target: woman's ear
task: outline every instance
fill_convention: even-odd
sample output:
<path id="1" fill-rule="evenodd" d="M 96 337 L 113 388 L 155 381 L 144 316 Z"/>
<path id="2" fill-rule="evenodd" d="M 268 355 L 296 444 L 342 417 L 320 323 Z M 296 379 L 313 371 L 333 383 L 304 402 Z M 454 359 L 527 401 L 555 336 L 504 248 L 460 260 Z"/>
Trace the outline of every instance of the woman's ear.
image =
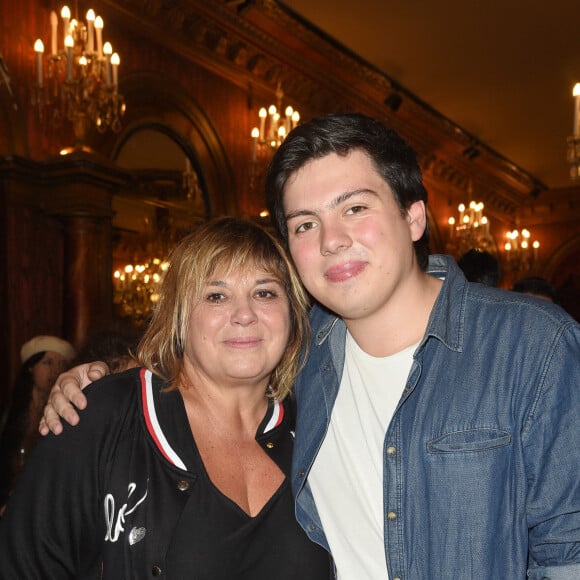
<path id="1" fill-rule="evenodd" d="M 422 237 L 425 231 L 427 223 L 426 208 L 424 201 L 415 201 L 407 210 L 407 217 L 411 234 L 412 240 L 417 241 Z"/>

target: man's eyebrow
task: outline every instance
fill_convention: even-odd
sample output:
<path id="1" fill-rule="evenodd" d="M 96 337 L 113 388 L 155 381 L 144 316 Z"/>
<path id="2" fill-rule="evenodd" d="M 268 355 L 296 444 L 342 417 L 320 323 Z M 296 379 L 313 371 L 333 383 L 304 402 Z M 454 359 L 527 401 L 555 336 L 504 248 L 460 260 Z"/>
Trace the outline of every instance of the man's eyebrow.
<path id="1" fill-rule="evenodd" d="M 325 206 L 328 209 L 333 209 L 353 197 L 359 195 L 372 195 L 376 196 L 377 194 L 374 190 L 366 188 L 361 188 L 355 190 L 343 192 L 328 202 Z M 319 210 L 309 209 L 300 209 L 294 211 L 288 212 L 285 217 L 287 221 L 303 216 L 311 216 L 319 214 Z"/>

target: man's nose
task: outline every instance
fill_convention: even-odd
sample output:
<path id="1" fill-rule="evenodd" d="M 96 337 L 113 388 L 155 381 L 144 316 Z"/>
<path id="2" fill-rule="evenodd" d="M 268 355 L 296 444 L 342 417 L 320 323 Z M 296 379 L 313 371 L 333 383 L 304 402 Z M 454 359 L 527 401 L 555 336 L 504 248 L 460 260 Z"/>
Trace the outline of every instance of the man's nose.
<path id="1" fill-rule="evenodd" d="M 352 243 L 350 236 L 345 228 L 339 224 L 325 224 L 321 226 L 321 253 L 324 255 L 332 254 L 343 250 L 350 247 Z"/>

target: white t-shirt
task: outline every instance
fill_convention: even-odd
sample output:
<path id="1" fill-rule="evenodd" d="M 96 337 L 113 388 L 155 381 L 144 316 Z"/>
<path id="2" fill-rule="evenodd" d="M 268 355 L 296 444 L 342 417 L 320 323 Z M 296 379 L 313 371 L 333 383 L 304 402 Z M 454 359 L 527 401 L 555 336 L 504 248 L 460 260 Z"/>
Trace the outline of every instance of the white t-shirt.
<path id="1" fill-rule="evenodd" d="M 344 371 L 328 430 L 308 478 L 325 533 L 337 568 L 339 580 L 388 580 L 384 545 L 383 498 L 383 448 L 386 431 L 400 398 L 410 371 L 415 345 L 391 356 L 379 358 L 371 356 L 364 352 L 347 331 Z"/>

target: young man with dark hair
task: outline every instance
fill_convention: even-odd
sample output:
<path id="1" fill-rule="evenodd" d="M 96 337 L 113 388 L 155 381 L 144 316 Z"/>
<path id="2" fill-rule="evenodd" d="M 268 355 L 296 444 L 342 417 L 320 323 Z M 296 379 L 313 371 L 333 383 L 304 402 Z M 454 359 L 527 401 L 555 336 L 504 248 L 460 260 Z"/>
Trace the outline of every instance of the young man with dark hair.
<path id="1" fill-rule="evenodd" d="M 320 303 L 311 310 L 312 344 L 307 364 L 295 387 L 298 409 L 293 476 L 297 517 L 311 538 L 331 550 L 341 579 L 407 579 L 544 578 L 573 580 L 580 577 L 580 327 L 560 309 L 539 305 L 510 293 L 467 282 L 451 257 L 431 256 L 424 272 L 427 224 L 426 194 L 414 152 L 398 135 L 375 120 L 356 114 L 339 114 L 316 119 L 295 129 L 278 150 L 268 171 L 267 190 L 270 212 L 308 291 Z"/>

